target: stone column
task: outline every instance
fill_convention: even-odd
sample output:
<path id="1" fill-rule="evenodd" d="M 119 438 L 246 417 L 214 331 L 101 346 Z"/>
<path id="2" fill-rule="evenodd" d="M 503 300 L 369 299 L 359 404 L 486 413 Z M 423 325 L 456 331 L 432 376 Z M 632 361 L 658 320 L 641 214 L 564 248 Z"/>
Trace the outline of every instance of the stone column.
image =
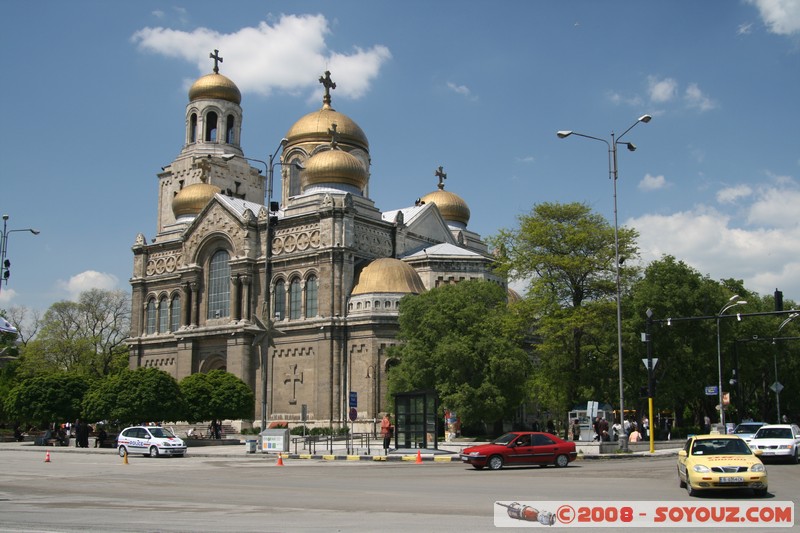
<path id="1" fill-rule="evenodd" d="M 191 313 L 190 326 L 196 327 L 198 324 L 199 307 L 198 288 L 198 282 L 190 282 L 191 296 Z"/>
<path id="2" fill-rule="evenodd" d="M 251 283 L 251 279 L 249 275 L 244 275 L 240 277 L 242 285 L 241 313 L 241 317 L 247 321 L 251 321 Z"/>
<path id="3" fill-rule="evenodd" d="M 232 321 L 238 321 L 241 317 L 241 312 L 239 296 L 239 275 L 231 275 L 230 280 L 230 301 L 229 305 L 230 313 L 230 317 Z"/>

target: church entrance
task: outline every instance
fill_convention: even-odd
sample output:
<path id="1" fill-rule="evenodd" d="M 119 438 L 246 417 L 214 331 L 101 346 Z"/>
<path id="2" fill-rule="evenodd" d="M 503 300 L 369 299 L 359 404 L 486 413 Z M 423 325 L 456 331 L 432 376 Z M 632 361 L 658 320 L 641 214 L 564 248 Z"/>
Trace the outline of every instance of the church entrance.
<path id="1" fill-rule="evenodd" d="M 433 391 L 416 391 L 418 392 L 401 393 L 395 394 L 395 448 L 429 448 L 438 449 L 439 419 L 437 415 L 439 404 L 437 394 Z"/>

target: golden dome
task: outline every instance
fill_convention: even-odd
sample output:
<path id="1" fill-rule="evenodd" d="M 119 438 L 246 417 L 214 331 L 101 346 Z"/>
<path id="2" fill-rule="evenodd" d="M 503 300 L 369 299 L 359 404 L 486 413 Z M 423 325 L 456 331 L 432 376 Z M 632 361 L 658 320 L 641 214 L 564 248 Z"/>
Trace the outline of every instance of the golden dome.
<path id="1" fill-rule="evenodd" d="M 343 184 L 355 187 L 360 190 L 364 188 L 368 180 L 367 172 L 363 164 L 358 158 L 343 150 L 336 148 L 319 152 L 311 157 L 305 164 L 305 169 L 301 174 L 301 190 L 306 190 L 309 186 L 321 184 Z"/>
<path id="2" fill-rule="evenodd" d="M 470 211 L 465 201 L 459 196 L 451 192 L 440 189 L 427 194 L 420 200 L 425 203 L 434 203 L 437 207 L 444 219 L 448 221 L 460 222 L 466 225 L 470 217 Z"/>
<path id="3" fill-rule="evenodd" d="M 380 258 L 373 261 L 362 270 L 356 285 L 351 292 L 351 296 L 375 293 L 404 293 L 419 294 L 425 291 L 425 287 L 416 271 L 411 266 L 400 260 L 391 258 Z"/>
<path id="4" fill-rule="evenodd" d="M 195 81 L 189 91 L 189 98 L 190 102 L 201 99 L 220 99 L 235 103 L 237 105 L 241 103 L 241 94 L 237 86 L 230 79 L 223 75 L 216 73 L 212 73 L 201 77 Z"/>
<path id="5" fill-rule="evenodd" d="M 521 301 L 522 301 L 522 299 L 521 295 L 511 288 L 509 286 L 507 289 L 507 300 L 509 304 L 517 303 Z"/>
<path id="6" fill-rule="evenodd" d="M 338 141 L 348 144 L 354 144 L 368 151 L 369 143 L 363 130 L 349 117 L 336 111 L 325 103 L 320 110 L 308 114 L 298 120 L 289 130 L 286 135 L 289 144 L 308 141 L 315 142 L 330 142 L 331 136 L 329 131 L 335 123 L 338 137 Z"/>
<path id="7" fill-rule="evenodd" d="M 198 183 L 186 186 L 173 198 L 172 205 L 172 209 L 175 217 L 179 218 L 186 215 L 197 215 L 221 189 L 215 186 L 204 183 Z"/>

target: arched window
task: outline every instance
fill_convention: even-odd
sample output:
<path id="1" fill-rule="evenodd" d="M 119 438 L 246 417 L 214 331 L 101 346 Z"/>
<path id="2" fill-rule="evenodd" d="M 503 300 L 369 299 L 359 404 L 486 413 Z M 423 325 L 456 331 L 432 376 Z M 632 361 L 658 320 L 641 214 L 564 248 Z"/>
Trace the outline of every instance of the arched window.
<path id="1" fill-rule="evenodd" d="M 198 123 L 197 114 L 193 113 L 190 118 L 190 123 L 189 142 L 194 144 L 197 140 L 197 127 Z"/>
<path id="2" fill-rule="evenodd" d="M 205 122 L 205 142 L 217 142 L 217 125 L 218 117 L 215 112 L 210 112 L 206 115 Z"/>
<path id="3" fill-rule="evenodd" d="M 151 299 L 147 302 L 146 313 L 146 334 L 154 334 L 156 329 L 156 306 L 155 299 Z"/>
<path id="4" fill-rule="evenodd" d="M 305 288 L 306 294 L 306 308 L 305 317 L 310 319 L 318 315 L 318 285 L 316 276 L 311 275 L 307 280 Z"/>
<path id="5" fill-rule="evenodd" d="M 289 319 L 298 319 L 301 315 L 302 297 L 300 280 L 296 278 L 291 281 L 289 292 Z"/>
<path id="6" fill-rule="evenodd" d="M 226 138 L 225 142 L 229 144 L 234 144 L 234 116 L 228 114 L 226 124 Z"/>
<path id="7" fill-rule="evenodd" d="M 210 262 L 208 277 L 208 319 L 227 317 L 230 316 L 230 273 L 229 256 L 228 252 L 224 250 L 220 250 L 213 255 Z"/>
<path id="8" fill-rule="evenodd" d="M 296 163 L 299 164 L 301 159 L 294 157 L 290 163 L 289 168 L 289 196 L 296 196 L 300 194 L 301 190 L 300 169 L 297 168 Z"/>
<path id="9" fill-rule="evenodd" d="M 274 293 L 274 316 L 279 320 L 286 318 L 286 290 L 284 280 L 280 280 L 275 284 Z"/>
<path id="10" fill-rule="evenodd" d="M 179 295 L 174 295 L 171 301 L 171 308 L 170 310 L 171 314 L 170 331 L 175 332 L 180 328 L 181 312 L 181 301 Z"/>
<path id="11" fill-rule="evenodd" d="M 168 331 L 169 317 L 168 301 L 166 297 L 162 297 L 159 302 L 158 317 L 159 324 L 158 329 L 158 333 L 165 333 Z"/>

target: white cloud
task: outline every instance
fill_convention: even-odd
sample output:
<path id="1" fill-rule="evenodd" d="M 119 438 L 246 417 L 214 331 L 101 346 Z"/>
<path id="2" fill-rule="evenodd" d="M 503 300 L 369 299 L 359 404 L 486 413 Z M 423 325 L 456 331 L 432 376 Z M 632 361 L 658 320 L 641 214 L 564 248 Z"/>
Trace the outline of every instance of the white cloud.
<path id="1" fill-rule="evenodd" d="M 661 189 L 667 186 L 666 178 L 662 175 L 654 176 L 648 173 L 644 177 L 639 183 L 638 187 L 640 190 L 649 191 Z"/>
<path id="2" fill-rule="evenodd" d="M 663 103 L 674 99 L 677 93 L 677 81 L 671 78 L 658 79 L 654 76 L 648 76 L 648 90 L 651 101 L 658 103 Z"/>
<path id="3" fill-rule="evenodd" d="M 0 293 L 0 304 L 7 304 L 11 302 L 15 297 L 17 293 L 12 289 L 6 288 L 8 287 L 4 287 Z"/>
<path id="4" fill-rule="evenodd" d="M 739 26 L 737 30 L 737 35 L 747 35 L 751 33 L 752 23 L 744 23 L 740 25 Z"/>
<path id="5" fill-rule="evenodd" d="M 685 92 L 685 98 L 688 105 L 693 108 L 697 108 L 703 111 L 707 111 L 716 107 L 716 103 L 709 98 L 701 91 L 696 83 L 692 83 L 687 88 Z"/>
<path id="6" fill-rule="evenodd" d="M 726 204 L 735 203 L 738 199 L 750 196 L 753 192 L 749 186 L 745 185 L 736 185 L 738 186 L 724 188 L 718 191 L 716 195 L 716 198 L 719 203 Z"/>
<path id="7" fill-rule="evenodd" d="M 160 27 L 148 27 L 135 32 L 131 39 L 142 50 L 180 59 L 196 64 L 201 74 L 211 72 L 212 63 L 208 56 L 211 50 L 219 49 L 223 60 L 220 72 L 233 79 L 241 91 L 267 95 L 275 91 L 294 93 L 301 91 L 310 91 L 320 95 L 322 90 L 317 81 L 321 73 L 330 69 L 337 84 L 337 95 L 357 100 L 367 92 L 383 64 L 392 57 L 386 46 L 376 45 L 368 49 L 355 48 L 350 54 L 333 51 L 326 46 L 325 38 L 330 32 L 327 19 L 321 15 L 282 15 L 272 25 L 263 21 L 256 27 L 242 28 L 234 33 L 224 34 L 205 28 L 199 28 L 189 32 Z"/>
<path id="8" fill-rule="evenodd" d="M 468 99 L 473 101 L 478 99 L 477 96 L 472 95 L 471 90 L 467 86 L 463 85 L 457 85 L 451 82 L 447 82 L 447 87 L 452 91 L 467 98 Z"/>
<path id="9" fill-rule="evenodd" d="M 91 289 L 114 290 L 118 289 L 118 280 L 115 275 L 89 270 L 78 274 L 72 277 L 66 282 L 59 280 L 60 287 L 68 292 L 72 300 L 77 300 L 80 293 Z"/>
<path id="10" fill-rule="evenodd" d="M 750 191 L 748 186 L 731 187 L 718 192 L 717 199 L 721 201 L 752 199 L 752 203 L 744 207 L 743 217 L 736 217 L 706 206 L 697 206 L 691 210 L 664 215 L 647 215 L 627 221 L 626 225 L 639 231 L 639 245 L 644 263 L 658 259 L 665 254 L 672 255 L 714 279 L 734 278 L 743 280 L 747 288 L 762 294 L 769 294 L 777 287 L 789 294 L 800 294 L 800 258 L 796 252 L 800 247 L 800 226 L 796 219 L 797 206 L 800 201 L 800 189 L 796 186 L 781 186 Z"/>
<path id="11" fill-rule="evenodd" d="M 781 35 L 789 35 L 795 33 L 800 33 L 800 3 L 796 0 L 748 0 L 750 4 L 754 5 L 758 8 L 760 16 L 770 32 Z"/>

